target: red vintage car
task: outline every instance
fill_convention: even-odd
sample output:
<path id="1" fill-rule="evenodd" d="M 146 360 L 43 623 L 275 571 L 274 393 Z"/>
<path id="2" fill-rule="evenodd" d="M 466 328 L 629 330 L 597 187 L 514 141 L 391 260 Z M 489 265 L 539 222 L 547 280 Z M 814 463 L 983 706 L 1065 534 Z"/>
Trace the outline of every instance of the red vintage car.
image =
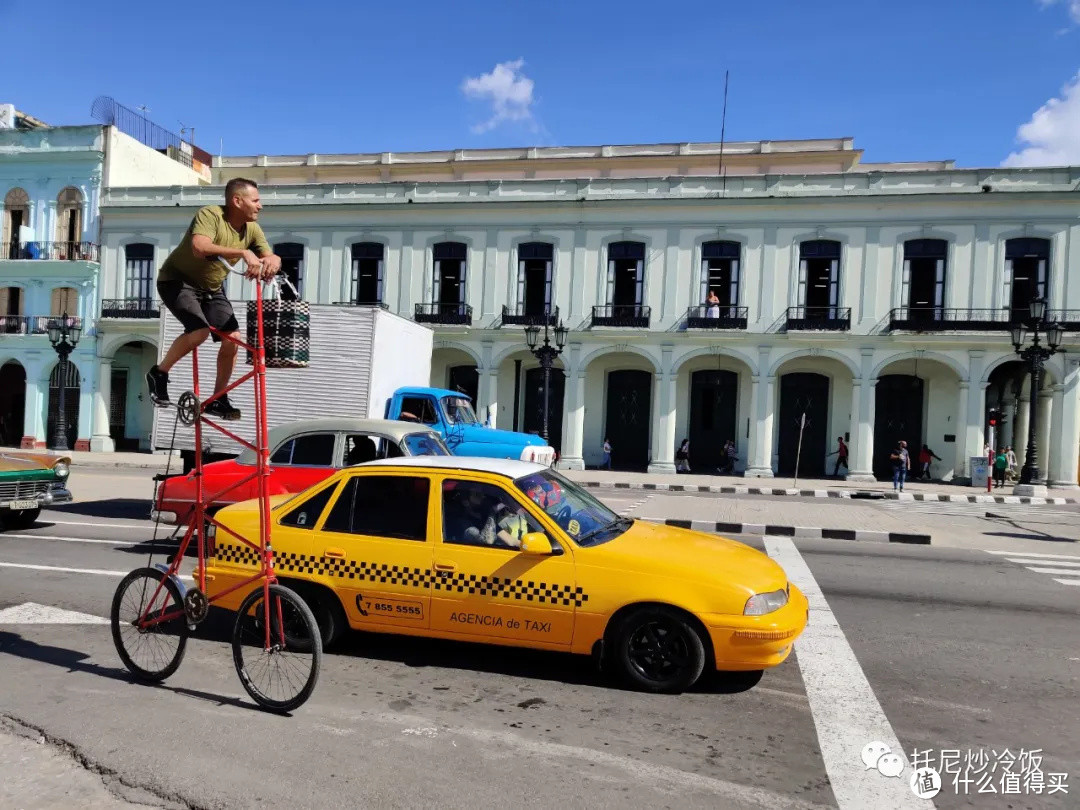
<path id="1" fill-rule="evenodd" d="M 398 421 L 342 417 L 292 422 L 269 430 L 270 464 L 269 494 L 297 493 L 305 490 L 342 468 L 378 459 L 408 456 L 451 455 L 440 435 L 425 425 Z M 211 512 L 230 504 L 258 497 L 255 478 L 233 487 L 255 471 L 255 452 L 245 449 L 238 457 L 204 465 L 204 496 L 211 500 L 208 506 Z M 167 477 L 160 481 L 151 518 L 165 523 L 186 524 L 194 513 L 195 477 L 193 472 Z"/>

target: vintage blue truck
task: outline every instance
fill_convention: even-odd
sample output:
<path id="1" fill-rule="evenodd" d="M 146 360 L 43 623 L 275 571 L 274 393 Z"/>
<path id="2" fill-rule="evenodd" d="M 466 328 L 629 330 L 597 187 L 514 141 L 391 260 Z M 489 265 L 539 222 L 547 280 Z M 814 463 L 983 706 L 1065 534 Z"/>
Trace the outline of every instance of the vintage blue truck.
<path id="1" fill-rule="evenodd" d="M 479 419 L 474 410 L 471 398 L 461 392 L 429 387 L 404 387 L 396 390 L 387 403 L 384 417 L 388 419 L 414 421 L 427 425 L 440 434 L 451 451 L 456 455 L 515 459 L 534 462 L 550 466 L 555 462 L 555 450 L 546 444 L 540 436 L 486 427 Z"/>

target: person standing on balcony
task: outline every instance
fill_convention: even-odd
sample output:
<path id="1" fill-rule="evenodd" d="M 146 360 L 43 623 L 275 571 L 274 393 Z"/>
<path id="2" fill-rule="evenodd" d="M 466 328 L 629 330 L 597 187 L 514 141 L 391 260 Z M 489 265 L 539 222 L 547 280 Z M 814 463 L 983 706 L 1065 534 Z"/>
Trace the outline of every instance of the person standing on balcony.
<path id="1" fill-rule="evenodd" d="M 145 375 L 151 400 L 160 405 L 169 404 L 168 373 L 175 364 L 211 336 L 211 327 L 236 339 L 239 328 L 231 303 L 225 296 L 223 286 L 231 265 L 243 259 L 248 279 L 269 279 L 281 269 L 281 259 L 273 253 L 257 220 L 262 207 L 256 182 L 234 177 L 225 187 L 225 205 L 207 205 L 197 212 L 179 245 L 170 254 L 159 271 L 157 289 L 162 301 L 184 328 L 184 333 L 175 340 L 161 361 Z M 217 395 L 228 386 L 235 364 L 238 345 L 213 333 L 213 342 L 220 342 L 214 391 Z M 242 413 L 229 402 L 227 395 L 222 395 L 205 407 L 206 414 L 229 420 L 239 419 Z"/>
<path id="2" fill-rule="evenodd" d="M 710 288 L 707 300 L 707 317 L 713 319 L 719 319 L 719 309 L 720 301 L 715 291 Z"/>

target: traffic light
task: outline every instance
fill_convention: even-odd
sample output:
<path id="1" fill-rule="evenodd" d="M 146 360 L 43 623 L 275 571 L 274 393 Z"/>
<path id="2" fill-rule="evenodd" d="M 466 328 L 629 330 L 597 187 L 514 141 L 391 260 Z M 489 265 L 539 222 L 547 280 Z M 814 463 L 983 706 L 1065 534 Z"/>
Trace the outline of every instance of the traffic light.
<path id="1" fill-rule="evenodd" d="M 991 408 L 989 411 L 989 416 L 988 420 L 989 426 L 993 427 L 997 426 L 1000 418 L 1000 413 L 999 409 L 995 408 Z"/>

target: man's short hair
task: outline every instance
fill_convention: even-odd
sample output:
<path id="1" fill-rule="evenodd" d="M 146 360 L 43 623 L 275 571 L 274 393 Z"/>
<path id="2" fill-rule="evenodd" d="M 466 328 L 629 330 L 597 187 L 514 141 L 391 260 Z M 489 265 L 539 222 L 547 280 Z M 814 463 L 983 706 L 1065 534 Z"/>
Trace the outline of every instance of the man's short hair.
<path id="1" fill-rule="evenodd" d="M 226 202 L 230 202 L 234 195 L 241 193 L 247 188 L 258 188 L 257 183 L 252 180 L 244 178 L 233 178 L 227 182 L 225 189 L 225 196 Z"/>

